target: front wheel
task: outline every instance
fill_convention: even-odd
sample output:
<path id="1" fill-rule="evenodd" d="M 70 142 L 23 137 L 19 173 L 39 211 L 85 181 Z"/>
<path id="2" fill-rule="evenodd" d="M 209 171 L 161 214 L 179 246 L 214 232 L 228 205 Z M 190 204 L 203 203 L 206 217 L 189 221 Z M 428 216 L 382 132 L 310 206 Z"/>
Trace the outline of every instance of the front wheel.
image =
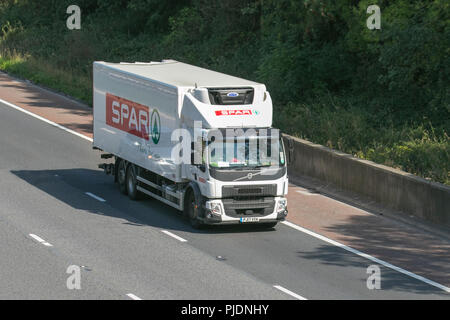
<path id="1" fill-rule="evenodd" d="M 200 205 L 196 199 L 195 196 L 194 192 L 192 190 L 188 192 L 187 198 L 185 204 L 185 214 L 188 219 L 192 227 L 196 229 L 200 229 L 203 225 L 198 219 L 199 214 L 200 210 Z"/>

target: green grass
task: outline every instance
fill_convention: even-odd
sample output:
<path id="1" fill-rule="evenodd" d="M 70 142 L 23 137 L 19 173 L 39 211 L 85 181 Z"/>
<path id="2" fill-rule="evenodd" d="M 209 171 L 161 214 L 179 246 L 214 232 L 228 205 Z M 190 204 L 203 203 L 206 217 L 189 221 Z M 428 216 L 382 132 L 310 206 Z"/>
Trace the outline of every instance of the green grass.
<path id="1" fill-rule="evenodd" d="M 61 69 L 54 66 L 48 62 L 42 59 L 37 59 L 28 55 L 24 56 L 16 53 L 4 52 L 0 54 L 0 70 L 10 73 L 20 78 L 28 79 L 33 82 L 55 90 L 64 93 L 88 104 L 92 106 L 92 81 L 86 76 L 80 74 L 72 70 Z"/>

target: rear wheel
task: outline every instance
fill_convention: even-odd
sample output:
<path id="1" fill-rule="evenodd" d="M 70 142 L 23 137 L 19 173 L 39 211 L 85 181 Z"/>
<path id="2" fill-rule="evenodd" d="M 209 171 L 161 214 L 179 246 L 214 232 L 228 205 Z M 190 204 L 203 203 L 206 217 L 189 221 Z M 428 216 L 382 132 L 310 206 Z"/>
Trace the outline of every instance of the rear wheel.
<path id="1" fill-rule="evenodd" d="M 127 194 L 126 179 L 126 165 L 124 160 L 119 160 L 117 172 L 117 179 L 119 186 L 120 192 L 124 194 Z"/>
<path id="2" fill-rule="evenodd" d="M 191 190 L 192 191 L 188 191 L 188 192 L 185 204 L 185 214 L 189 221 L 192 227 L 196 229 L 200 229 L 203 225 L 198 219 L 198 217 L 200 210 L 200 205 L 196 199 L 195 196 L 194 192 Z"/>
<path id="3" fill-rule="evenodd" d="M 128 195 L 131 200 L 139 200 L 142 198 L 142 194 L 137 190 L 137 188 L 136 169 L 134 165 L 129 165 L 126 172 L 126 188 Z"/>

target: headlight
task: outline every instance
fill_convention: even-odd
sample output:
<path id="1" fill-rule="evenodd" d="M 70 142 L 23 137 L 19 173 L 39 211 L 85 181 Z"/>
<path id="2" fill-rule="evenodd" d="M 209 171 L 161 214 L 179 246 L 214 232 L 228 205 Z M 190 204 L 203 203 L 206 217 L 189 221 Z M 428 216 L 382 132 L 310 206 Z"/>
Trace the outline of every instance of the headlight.
<path id="1" fill-rule="evenodd" d="M 220 202 L 217 202 L 207 201 L 205 205 L 206 209 L 212 214 L 217 215 L 222 215 L 222 211 Z"/>
<path id="2" fill-rule="evenodd" d="M 278 201 L 277 209 L 277 213 L 279 213 L 286 210 L 287 208 L 287 199 L 283 198 Z"/>

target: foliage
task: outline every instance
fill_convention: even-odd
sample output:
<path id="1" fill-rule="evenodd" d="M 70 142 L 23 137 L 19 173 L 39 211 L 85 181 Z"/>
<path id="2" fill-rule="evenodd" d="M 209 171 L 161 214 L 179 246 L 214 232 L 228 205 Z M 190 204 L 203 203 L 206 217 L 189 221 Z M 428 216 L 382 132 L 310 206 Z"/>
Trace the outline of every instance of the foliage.
<path id="1" fill-rule="evenodd" d="M 145 61 L 171 58 L 265 83 L 273 98 L 275 110 L 274 124 L 284 131 L 352 154 L 356 156 L 403 169 L 450 185 L 449 129 L 450 125 L 450 2 L 442 0 L 237 0 L 77 0 L 82 12 L 82 29 L 71 31 L 66 28 L 66 8 L 74 2 L 70 0 L 0 0 L 0 68 L 60 90 L 91 104 L 92 61 Z M 381 30 L 370 30 L 366 27 L 367 7 L 375 3 L 381 7 Z"/>

